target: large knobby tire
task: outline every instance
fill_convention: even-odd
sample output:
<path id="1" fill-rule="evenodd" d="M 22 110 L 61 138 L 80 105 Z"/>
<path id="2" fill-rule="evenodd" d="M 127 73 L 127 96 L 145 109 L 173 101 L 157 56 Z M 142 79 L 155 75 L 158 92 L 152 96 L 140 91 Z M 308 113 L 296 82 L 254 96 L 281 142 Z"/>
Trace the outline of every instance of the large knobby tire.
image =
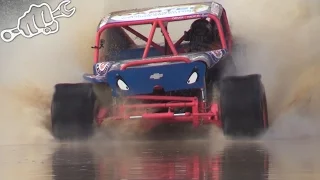
<path id="1" fill-rule="evenodd" d="M 222 80 L 220 86 L 220 119 L 221 117 L 223 131 L 225 135 L 233 137 L 255 137 L 259 135 L 265 131 L 268 127 L 268 118 L 266 97 L 264 87 L 261 81 L 261 76 L 256 74 L 245 76 L 238 76 L 227 77 Z"/>
<path id="2" fill-rule="evenodd" d="M 90 138 L 92 136 L 94 129 L 93 123 L 94 121 L 94 116 L 95 96 L 92 89 L 92 84 L 82 83 L 76 84 L 58 84 L 55 86 L 55 90 L 52 101 L 51 108 L 52 133 L 55 138 L 59 140 L 81 140 Z"/>

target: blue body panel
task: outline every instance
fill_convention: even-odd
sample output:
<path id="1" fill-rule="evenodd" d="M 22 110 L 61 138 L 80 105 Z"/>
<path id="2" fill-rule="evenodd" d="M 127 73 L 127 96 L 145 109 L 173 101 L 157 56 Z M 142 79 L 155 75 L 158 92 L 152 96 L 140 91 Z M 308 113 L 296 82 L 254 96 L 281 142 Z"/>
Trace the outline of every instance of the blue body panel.
<path id="1" fill-rule="evenodd" d="M 171 91 L 204 87 L 204 80 L 206 69 L 206 64 L 200 61 L 189 63 L 183 63 L 169 64 L 158 66 L 150 66 L 135 68 L 129 68 L 123 71 L 119 70 L 115 70 L 108 72 L 107 81 L 109 85 L 113 90 L 114 94 L 112 95 L 117 96 L 116 92 L 120 90 L 117 85 L 118 75 L 119 75 L 129 88 L 129 90 L 125 91 L 122 90 L 123 95 L 129 95 L 148 94 L 152 93 L 155 86 L 161 86 L 166 91 Z M 198 77 L 197 81 L 192 84 L 186 84 L 195 67 L 197 68 Z M 150 78 L 155 74 L 158 75 L 162 75 L 162 77 L 158 79 L 154 79 Z"/>
<path id="2" fill-rule="evenodd" d="M 124 50 L 117 54 L 113 54 L 106 62 L 100 62 L 93 65 L 93 74 L 84 74 L 84 79 L 92 83 L 107 83 L 113 90 L 113 96 L 118 96 L 117 91 L 119 91 L 117 84 L 117 76 L 118 74 L 129 88 L 129 90 L 121 90 L 123 95 L 128 95 L 149 94 L 153 92 L 154 86 L 161 86 L 166 91 L 171 91 L 189 89 L 200 88 L 204 87 L 205 80 L 204 79 L 207 68 L 211 68 L 227 55 L 228 53 L 226 49 L 214 50 L 205 52 L 194 53 L 183 55 L 191 60 L 191 63 L 173 63 L 134 67 L 121 71 L 120 69 L 121 65 L 127 61 L 136 60 L 141 58 L 144 50 L 144 48 L 138 48 L 134 49 L 130 49 Z M 192 84 L 188 84 L 187 81 L 193 71 L 194 67 L 198 67 L 198 80 Z M 148 58 L 156 56 L 161 57 L 161 53 L 154 48 L 150 48 Z M 160 75 L 163 77 L 152 79 L 152 75 L 156 76 Z"/>

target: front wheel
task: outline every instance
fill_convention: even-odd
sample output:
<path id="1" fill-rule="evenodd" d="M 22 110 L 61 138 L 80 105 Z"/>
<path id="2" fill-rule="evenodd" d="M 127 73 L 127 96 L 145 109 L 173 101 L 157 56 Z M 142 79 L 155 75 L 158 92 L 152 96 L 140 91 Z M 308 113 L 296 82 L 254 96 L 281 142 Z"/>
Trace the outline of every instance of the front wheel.
<path id="1" fill-rule="evenodd" d="M 95 96 L 92 89 L 92 84 L 80 83 L 78 84 L 58 84 L 55 86 L 55 90 L 52 101 L 51 110 L 51 116 L 52 130 L 53 136 L 57 139 L 62 140 L 85 139 L 89 138 L 93 133 L 94 129 L 93 124 L 94 120 L 94 116 Z"/>
<path id="2" fill-rule="evenodd" d="M 223 79 L 220 85 L 220 113 L 224 134 L 231 136 L 243 136 L 254 137 L 260 134 L 265 131 L 268 127 L 268 119 L 267 104 L 265 92 L 264 87 L 261 81 L 261 76 L 256 74 L 252 75 L 244 76 L 235 76 L 227 77 Z"/>

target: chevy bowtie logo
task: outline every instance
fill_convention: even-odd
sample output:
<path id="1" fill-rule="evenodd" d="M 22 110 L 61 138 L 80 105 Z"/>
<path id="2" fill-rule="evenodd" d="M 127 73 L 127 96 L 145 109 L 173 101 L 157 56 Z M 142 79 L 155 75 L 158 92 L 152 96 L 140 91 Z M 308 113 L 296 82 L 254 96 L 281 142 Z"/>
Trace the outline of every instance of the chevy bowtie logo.
<path id="1" fill-rule="evenodd" d="M 151 75 L 150 78 L 151 79 L 155 79 L 155 80 L 159 79 L 163 77 L 163 74 L 157 73 L 155 73 Z"/>

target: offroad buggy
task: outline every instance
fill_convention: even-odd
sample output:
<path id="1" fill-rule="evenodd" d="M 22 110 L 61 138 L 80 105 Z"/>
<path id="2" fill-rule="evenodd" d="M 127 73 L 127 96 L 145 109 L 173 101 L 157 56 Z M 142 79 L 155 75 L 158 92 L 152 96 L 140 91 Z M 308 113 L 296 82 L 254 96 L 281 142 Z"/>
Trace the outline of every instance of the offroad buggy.
<path id="1" fill-rule="evenodd" d="M 267 106 L 264 87 L 259 74 L 240 76 L 235 76 L 235 64 L 231 56 L 233 45 L 232 37 L 225 9 L 219 4 L 215 2 L 204 2 L 130 10 L 114 12 L 102 19 L 98 27 L 94 49 L 95 49 L 93 70 L 93 74 L 84 74 L 84 79 L 89 82 L 72 84 L 64 83 L 55 85 L 55 91 L 53 96 L 51 113 L 52 117 L 52 130 L 55 137 L 59 139 L 74 138 L 86 138 L 92 135 L 95 125 L 100 125 L 105 118 L 117 121 L 133 121 L 137 119 L 148 121 L 155 121 L 163 123 L 191 123 L 195 127 L 204 124 L 212 123 L 222 128 L 226 136 L 256 136 L 268 127 Z M 217 42 L 219 46 L 206 51 L 192 52 L 192 53 L 184 51 L 187 32 L 181 33 L 182 37 L 174 42 L 167 31 L 175 31 L 168 26 L 173 22 L 199 19 L 206 18 L 216 25 Z M 148 38 L 132 28 L 140 25 L 149 25 L 150 30 Z M 159 28 L 164 38 L 164 44 L 154 43 L 154 33 Z M 129 35 L 131 33 L 146 42 L 145 47 L 138 46 Z"/>

